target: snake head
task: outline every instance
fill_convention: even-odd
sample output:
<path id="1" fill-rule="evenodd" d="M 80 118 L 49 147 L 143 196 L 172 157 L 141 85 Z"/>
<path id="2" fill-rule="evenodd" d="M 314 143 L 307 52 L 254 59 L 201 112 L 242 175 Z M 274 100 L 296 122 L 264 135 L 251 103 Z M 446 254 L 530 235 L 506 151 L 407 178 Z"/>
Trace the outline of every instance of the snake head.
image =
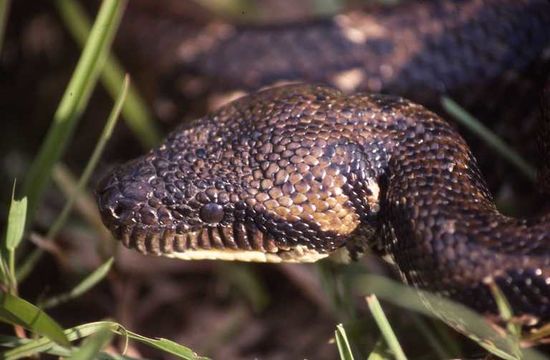
<path id="1" fill-rule="evenodd" d="M 97 193 L 99 208 L 104 222 L 125 245 L 143 252 L 187 259 L 217 259 L 274 262 L 287 261 L 315 261 L 365 235 L 359 236 L 364 209 L 376 209 L 378 191 L 368 160 L 363 158 L 362 151 L 350 138 L 356 135 L 348 124 L 353 115 L 342 94 L 329 88 L 294 85 L 264 91 L 236 101 L 217 111 L 171 133 L 163 144 L 147 154 L 116 169 L 100 183 Z M 335 116 L 346 109 L 348 116 Z"/>

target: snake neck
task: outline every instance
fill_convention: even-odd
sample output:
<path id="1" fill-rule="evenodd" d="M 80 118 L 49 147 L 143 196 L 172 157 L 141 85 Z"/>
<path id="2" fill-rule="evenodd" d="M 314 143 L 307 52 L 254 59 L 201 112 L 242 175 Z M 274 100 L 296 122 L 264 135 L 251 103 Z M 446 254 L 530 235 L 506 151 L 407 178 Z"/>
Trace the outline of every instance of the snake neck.
<path id="1" fill-rule="evenodd" d="M 550 213 L 530 219 L 515 219 L 502 214 L 498 211 L 481 175 L 476 163 L 466 144 L 453 128 L 441 122 L 428 113 L 413 113 L 415 121 L 394 126 L 402 130 L 392 129 L 396 135 L 388 154 L 386 171 L 381 178 L 380 219 L 376 249 L 390 255 L 405 281 L 418 287 L 441 293 L 484 312 L 495 312 L 495 305 L 488 287 L 483 284 L 491 278 L 499 285 L 518 313 L 532 312 L 542 319 L 550 319 L 550 305 L 540 294 L 548 296 L 550 281 Z M 483 294 L 488 301 L 482 302 L 473 293 Z"/>

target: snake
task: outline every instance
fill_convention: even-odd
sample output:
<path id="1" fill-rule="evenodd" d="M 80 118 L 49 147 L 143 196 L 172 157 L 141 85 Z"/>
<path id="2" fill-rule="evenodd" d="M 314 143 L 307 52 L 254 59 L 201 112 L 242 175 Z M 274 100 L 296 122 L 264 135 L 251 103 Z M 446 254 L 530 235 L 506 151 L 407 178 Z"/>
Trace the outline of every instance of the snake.
<path id="1" fill-rule="evenodd" d="M 528 219 L 511 218 L 499 212 L 470 148 L 454 126 L 414 99 L 423 97 L 422 86 L 440 93 L 455 87 L 467 86 L 478 77 L 492 78 L 509 68 L 521 69 L 534 59 L 550 36 L 550 6 L 544 1 L 469 0 L 436 2 L 399 7 L 397 13 L 383 10 L 372 20 L 383 25 L 362 27 L 349 16 L 298 26 L 235 30 L 206 35 L 208 52 L 215 49 L 213 58 L 198 58 L 213 79 L 229 79 L 228 74 L 252 88 L 269 80 L 290 80 L 273 74 L 288 65 L 263 69 L 263 60 L 252 64 L 254 46 L 240 53 L 243 62 L 223 66 L 220 62 L 229 55 L 232 44 L 239 41 L 257 43 L 253 34 L 288 34 L 280 38 L 295 41 L 295 31 L 312 37 L 324 28 L 331 45 L 323 49 L 320 39 L 309 52 L 319 51 L 319 67 L 291 51 L 272 55 L 298 66 L 293 80 L 304 80 L 310 83 L 288 84 L 257 90 L 230 102 L 193 121 L 184 123 L 171 132 L 162 144 L 140 157 L 119 166 L 99 182 L 96 193 L 99 210 L 105 225 L 126 246 L 142 253 L 189 260 L 208 259 L 265 262 L 314 262 L 340 252 L 354 260 L 368 250 L 392 260 L 406 283 L 453 299 L 484 314 L 497 314 L 497 306 L 485 281 L 493 279 L 508 300 L 515 315 L 529 317 L 533 323 L 546 323 L 550 318 L 550 212 Z M 334 81 L 334 75 L 349 71 L 349 55 L 324 65 L 321 51 L 351 55 L 359 48 L 363 49 L 352 68 L 352 87 Z M 472 39 L 485 34 L 492 40 L 477 45 L 481 53 L 467 53 Z M 201 52 L 185 46 L 173 47 L 188 60 Z M 504 17 L 512 22 L 500 21 L 501 26 L 481 26 L 486 20 Z M 547 135 L 543 135 L 543 151 L 550 141 Z M 272 38 L 264 37 L 265 46 L 273 45 Z M 391 26 L 408 31 L 386 32 Z M 414 102 L 398 95 L 413 94 Z M 343 42 L 334 41 L 336 35 L 346 37 Z M 516 32 L 515 24 L 527 30 Z M 396 94 L 379 94 L 397 89 Z M 436 31 L 439 41 L 429 35 Z M 325 79 L 312 75 L 324 73 Z M 376 57 L 386 52 L 387 58 Z"/>
<path id="2" fill-rule="evenodd" d="M 360 91 L 379 92 L 402 96 L 436 110 L 441 94 L 447 94 L 485 121 L 525 121 L 527 113 L 537 110 L 536 103 L 546 79 L 550 77 L 548 47 L 550 43 L 550 4 L 545 0 L 440 0 L 436 1 L 408 1 L 396 6 L 372 6 L 365 9 L 354 9 L 328 17 L 267 24 L 237 24 L 217 19 L 198 25 L 190 20 L 153 11 L 131 8 L 122 26 L 121 37 L 127 45 L 124 49 L 134 59 L 143 58 L 137 70 L 158 71 L 159 84 L 150 84 L 159 88 L 154 104 L 158 116 L 167 122 L 177 122 L 207 98 L 208 105 L 191 114 L 198 117 L 240 94 L 283 81 L 302 81 L 327 84 L 348 93 Z M 510 106 L 510 98 L 515 98 L 514 106 Z"/>

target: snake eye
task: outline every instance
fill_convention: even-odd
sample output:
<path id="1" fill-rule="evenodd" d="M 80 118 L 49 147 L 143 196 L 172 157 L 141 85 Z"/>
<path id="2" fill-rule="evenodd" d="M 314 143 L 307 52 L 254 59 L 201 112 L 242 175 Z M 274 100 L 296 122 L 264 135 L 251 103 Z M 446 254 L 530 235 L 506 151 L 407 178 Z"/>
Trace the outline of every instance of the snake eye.
<path id="1" fill-rule="evenodd" d="M 207 223 L 214 224 L 221 222 L 224 216 L 224 210 L 222 206 L 218 204 L 214 203 L 209 203 L 201 207 L 199 215 L 202 221 Z"/>

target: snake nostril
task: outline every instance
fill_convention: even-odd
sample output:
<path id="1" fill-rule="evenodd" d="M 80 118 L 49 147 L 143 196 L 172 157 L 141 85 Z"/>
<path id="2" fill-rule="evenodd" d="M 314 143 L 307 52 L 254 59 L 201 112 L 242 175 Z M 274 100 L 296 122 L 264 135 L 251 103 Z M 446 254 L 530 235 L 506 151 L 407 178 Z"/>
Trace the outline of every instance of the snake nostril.
<path id="1" fill-rule="evenodd" d="M 123 198 L 119 198 L 104 204 L 106 205 L 103 208 L 103 215 L 107 217 L 107 218 L 116 219 L 116 222 L 127 221 L 135 217 L 137 210 L 141 207 L 140 203 L 130 199 Z"/>
<path id="2" fill-rule="evenodd" d="M 214 203 L 209 203 L 201 207 L 199 215 L 202 220 L 207 223 L 214 224 L 218 223 L 222 221 L 224 216 L 224 210 L 222 206 L 218 204 Z"/>
<path id="3" fill-rule="evenodd" d="M 117 204 L 114 208 L 113 210 L 113 214 L 118 218 L 121 217 L 124 212 L 124 208 L 121 204 Z"/>

